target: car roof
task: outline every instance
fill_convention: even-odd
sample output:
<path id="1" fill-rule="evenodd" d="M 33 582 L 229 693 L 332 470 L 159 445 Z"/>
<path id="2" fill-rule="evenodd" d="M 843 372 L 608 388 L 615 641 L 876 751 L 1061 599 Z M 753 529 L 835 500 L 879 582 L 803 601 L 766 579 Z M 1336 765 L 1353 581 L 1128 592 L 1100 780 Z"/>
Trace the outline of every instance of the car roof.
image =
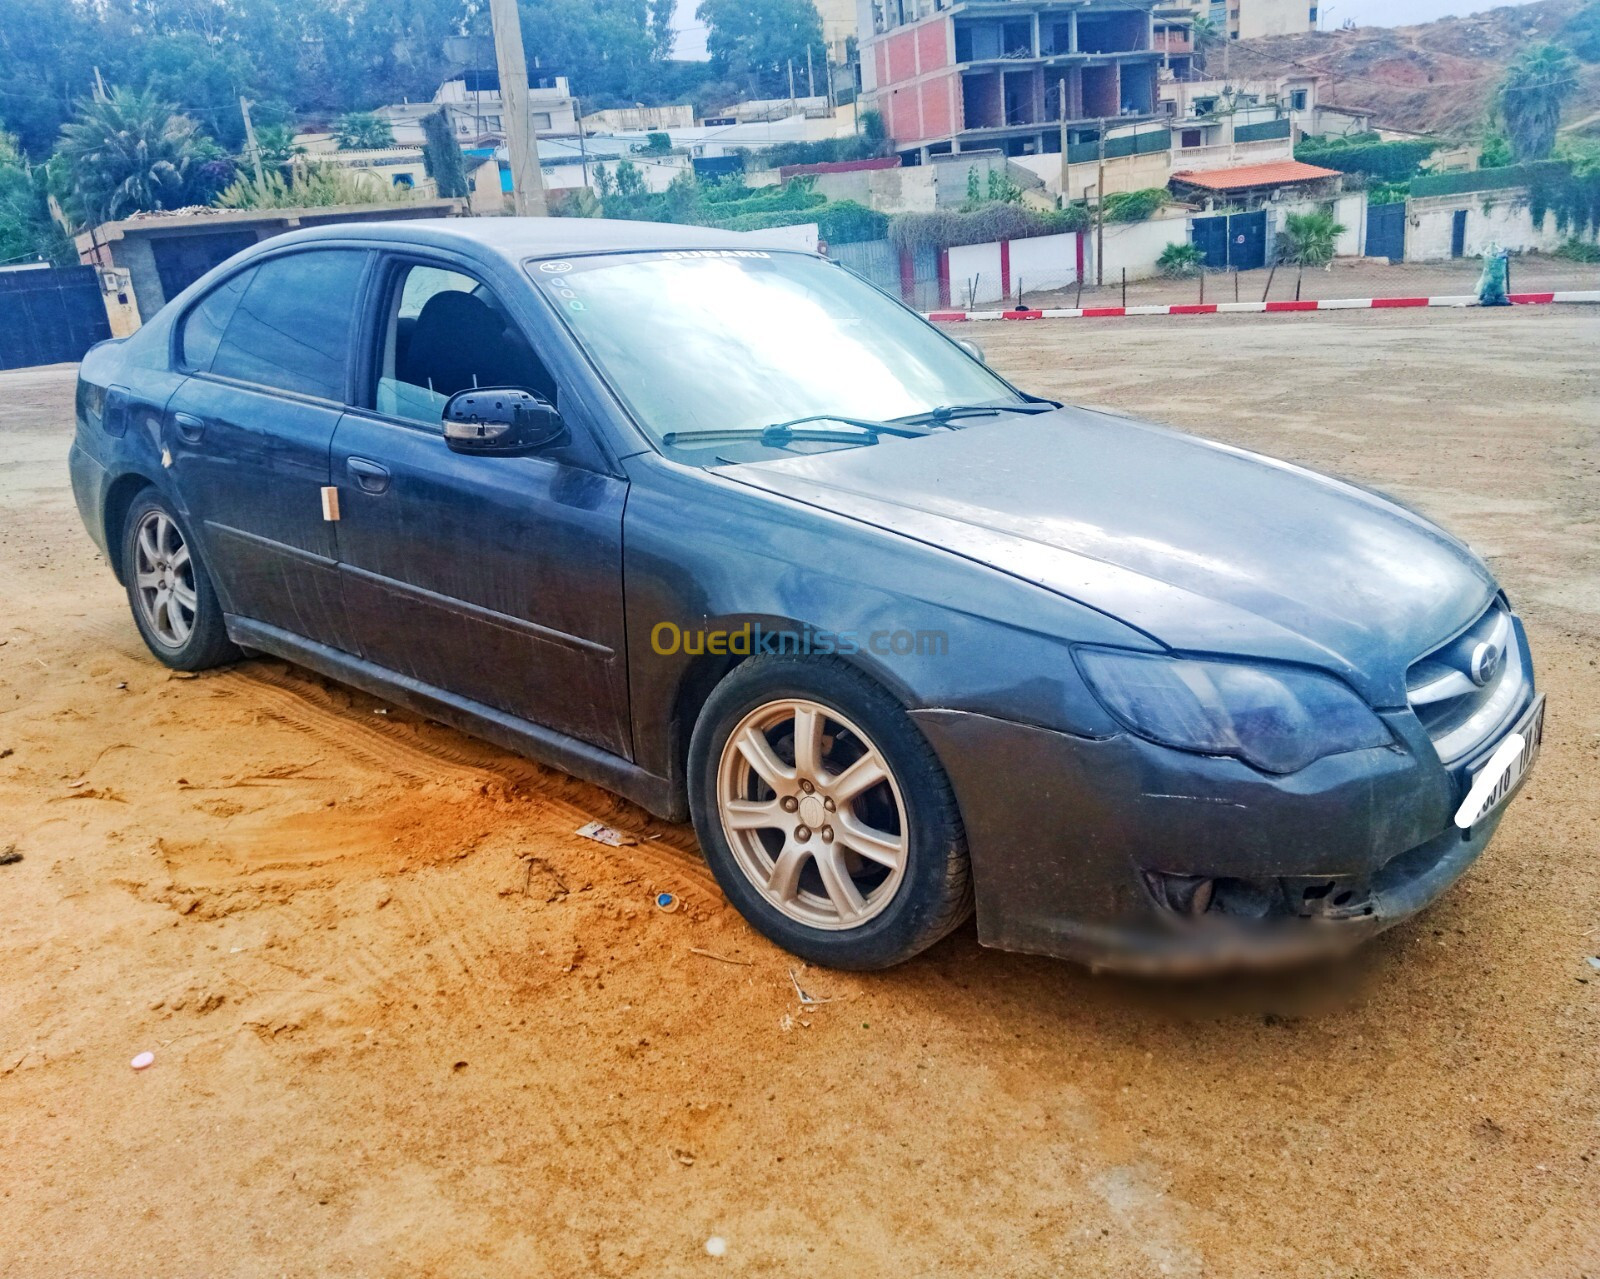
<path id="1" fill-rule="evenodd" d="M 275 237 L 266 243 L 281 246 L 291 242 L 366 239 L 450 248 L 471 248 L 518 260 L 535 257 L 591 253 L 721 248 L 735 250 L 757 247 L 788 248 L 770 241 L 763 247 L 761 232 L 744 233 L 677 224 L 589 218 L 547 217 L 543 218 L 481 217 L 457 218 L 398 219 L 390 221 L 328 224 Z"/>

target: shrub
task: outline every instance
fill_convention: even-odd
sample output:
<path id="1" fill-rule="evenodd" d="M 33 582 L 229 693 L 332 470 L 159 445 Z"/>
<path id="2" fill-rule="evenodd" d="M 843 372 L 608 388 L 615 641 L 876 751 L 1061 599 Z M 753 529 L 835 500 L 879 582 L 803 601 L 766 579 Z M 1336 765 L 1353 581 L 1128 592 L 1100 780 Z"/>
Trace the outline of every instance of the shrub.
<path id="1" fill-rule="evenodd" d="M 1162 274 L 1175 278 L 1189 277 L 1199 273 L 1204 267 L 1204 254 L 1198 245 L 1191 243 L 1174 243 L 1168 245 L 1158 257 L 1156 264 Z"/>
<path id="2" fill-rule="evenodd" d="M 887 216 L 851 200 L 840 200 L 828 204 L 818 212 L 819 237 L 831 244 L 855 243 L 883 239 L 887 237 L 889 220 Z"/>
<path id="3" fill-rule="evenodd" d="M 1107 222 L 1118 223 L 1129 223 L 1146 221 L 1171 201 L 1170 193 L 1164 188 L 1148 188 L 1131 192 L 1108 194 L 1104 200 L 1104 217 Z"/>
<path id="4" fill-rule="evenodd" d="M 1600 263 L 1600 244 L 1591 243 L 1574 238 L 1569 238 L 1553 252 L 1555 256 L 1586 264 Z"/>
<path id="5" fill-rule="evenodd" d="M 1442 144 L 1428 139 L 1413 140 L 1381 141 L 1372 133 L 1342 138 L 1306 138 L 1295 146 L 1294 155 L 1297 160 L 1342 172 L 1363 174 L 1379 182 L 1399 182 L 1407 180 L 1418 172 L 1420 165 Z"/>
<path id="6" fill-rule="evenodd" d="M 325 168 L 312 165 L 300 170 L 287 179 L 276 171 L 267 171 L 262 182 L 240 178 L 216 196 L 213 202 L 216 207 L 245 210 L 335 207 L 404 202 L 415 197 L 409 189 L 392 186 L 331 167 Z"/>

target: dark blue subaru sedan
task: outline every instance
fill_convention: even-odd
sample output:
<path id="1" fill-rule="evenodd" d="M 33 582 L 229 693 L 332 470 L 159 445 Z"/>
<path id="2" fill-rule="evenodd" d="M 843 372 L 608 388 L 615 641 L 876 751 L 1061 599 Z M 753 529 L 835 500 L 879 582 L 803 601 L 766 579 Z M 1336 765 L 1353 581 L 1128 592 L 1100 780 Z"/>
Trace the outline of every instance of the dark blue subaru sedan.
<path id="1" fill-rule="evenodd" d="M 1344 947 L 1422 909 L 1480 854 L 1539 749 L 1543 712 L 1521 623 L 1481 560 L 1425 519 L 1368 491 L 1231 447 L 1026 394 L 902 305 L 827 260 L 722 231 L 602 221 L 494 219 L 325 228 L 270 240 L 213 269 L 129 340 L 97 346 L 83 361 L 70 470 L 82 517 L 127 590 L 135 623 L 159 661 L 189 671 L 269 652 L 550 763 L 694 827 L 725 894 L 760 932 L 816 964 L 873 969 L 908 959 L 975 914 L 983 943 L 1111 966 L 1165 968 L 1280 958 Z"/>

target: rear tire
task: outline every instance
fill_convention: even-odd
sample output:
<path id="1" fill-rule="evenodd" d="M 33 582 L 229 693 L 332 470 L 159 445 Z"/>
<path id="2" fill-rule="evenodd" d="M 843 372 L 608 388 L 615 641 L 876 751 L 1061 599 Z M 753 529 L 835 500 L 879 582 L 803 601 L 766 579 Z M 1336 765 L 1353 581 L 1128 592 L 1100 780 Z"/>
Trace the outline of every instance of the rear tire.
<path id="1" fill-rule="evenodd" d="M 726 896 L 756 929 L 785 949 L 815 964 L 841 969 L 876 970 L 902 962 L 937 942 L 963 922 L 973 905 L 963 825 L 948 781 L 932 748 L 898 703 L 867 676 L 842 660 L 756 657 L 738 667 L 713 692 L 699 716 L 691 741 L 688 774 L 690 808 L 703 851 Z"/>
<path id="2" fill-rule="evenodd" d="M 222 611 L 210 578 L 187 526 L 167 500 L 151 487 L 138 494 L 129 508 L 122 532 L 122 573 L 135 623 L 152 654 L 169 668 L 188 671 L 205 670 L 238 660 L 243 654 L 227 637 Z"/>

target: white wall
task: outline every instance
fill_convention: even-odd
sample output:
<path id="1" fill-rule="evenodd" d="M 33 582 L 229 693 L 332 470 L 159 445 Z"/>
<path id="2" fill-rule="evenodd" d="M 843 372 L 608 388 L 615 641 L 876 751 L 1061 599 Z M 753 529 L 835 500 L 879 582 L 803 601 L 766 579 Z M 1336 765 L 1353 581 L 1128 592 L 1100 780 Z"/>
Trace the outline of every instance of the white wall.
<path id="1" fill-rule="evenodd" d="M 1331 205 L 1335 220 L 1346 229 L 1335 240 L 1335 255 L 1339 257 L 1361 256 L 1364 252 L 1367 211 L 1366 192 L 1352 192 L 1340 196 L 1331 201 L 1313 201 L 1267 205 L 1272 224 L 1269 235 L 1269 262 L 1271 246 L 1282 231 L 1288 215 L 1320 211 Z"/>
<path id="2" fill-rule="evenodd" d="M 1077 233 L 1063 233 L 1054 235 L 1032 237 L 1010 241 L 1009 253 L 1011 286 L 1014 291 L 1019 283 L 1026 292 L 1064 287 L 1077 281 Z"/>
<path id="3" fill-rule="evenodd" d="M 1189 242 L 1189 219 L 1186 215 L 1125 224 L 1107 224 L 1104 229 L 1104 283 L 1120 282 L 1122 269 L 1126 268 L 1129 281 L 1156 275 L 1156 261 L 1168 244 Z M 1094 262 L 1095 234 L 1085 233 L 1086 251 L 1086 278 L 1092 281 L 1096 278 Z"/>
<path id="4" fill-rule="evenodd" d="M 1554 215 L 1547 213 L 1540 226 L 1534 226 L 1525 191 L 1500 191 L 1415 199 L 1408 202 L 1405 254 L 1406 261 L 1444 260 L 1451 256 L 1453 220 L 1455 210 L 1466 209 L 1465 256 L 1480 256 L 1494 246 L 1515 252 L 1555 250 L 1569 235 L 1556 231 Z"/>
<path id="5" fill-rule="evenodd" d="M 958 308 L 1002 300 L 1000 249 L 998 241 L 981 244 L 954 247 L 948 250 L 951 305 Z M 976 292 L 969 292 L 969 282 L 976 279 Z"/>

